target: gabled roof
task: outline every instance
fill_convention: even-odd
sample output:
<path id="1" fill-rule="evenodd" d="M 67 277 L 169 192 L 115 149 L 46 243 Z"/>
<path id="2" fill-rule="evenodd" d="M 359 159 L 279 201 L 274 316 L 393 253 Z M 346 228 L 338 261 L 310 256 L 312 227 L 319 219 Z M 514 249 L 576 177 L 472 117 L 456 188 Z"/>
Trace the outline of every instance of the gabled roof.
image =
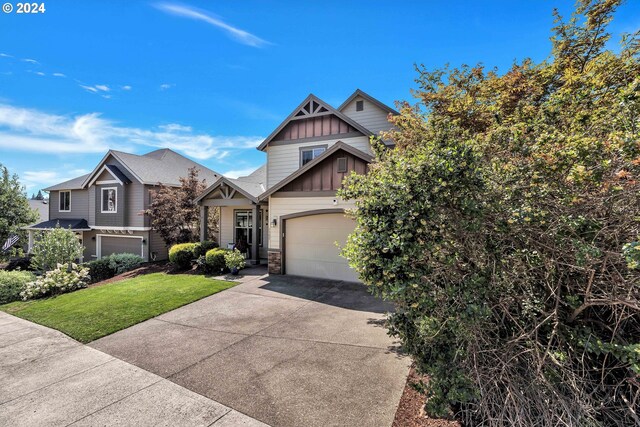
<path id="1" fill-rule="evenodd" d="M 261 201 L 265 199 L 272 194 L 276 192 L 292 181 L 306 173 L 331 155 L 341 150 L 351 154 L 363 160 L 368 163 L 372 161 L 374 157 L 341 141 L 339 141 L 308 163 L 276 184 L 260 195 L 258 199 Z"/>
<path id="2" fill-rule="evenodd" d="M 132 154 L 110 149 L 91 173 L 65 182 L 48 187 L 44 191 L 71 190 L 82 189 L 91 183 L 92 179 L 106 169 L 121 182 L 126 183 L 131 182 L 125 172 L 112 165 L 106 165 L 105 161 L 111 156 L 117 160 L 132 177 L 142 184 L 155 185 L 159 183 L 166 185 L 175 186 L 180 186 L 180 178 L 185 176 L 189 168 L 196 167 L 199 171 L 198 179 L 210 182 L 215 181 L 222 175 L 169 149 L 159 149 L 143 155 Z"/>
<path id="3" fill-rule="evenodd" d="M 334 108 L 311 93 L 299 106 L 295 108 L 291 114 L 258 146 L 258 150 L 264 151 L 264 149 L 269 143 L 287 124 L 293 120 L 304 117 L 299 114 L 304 112 L 305 106 L 312 102 L 318 104 L 318 109 L 314 111 L 321 111 L 316 114 L 332 114 L 345 122 L 366 136 L 374 135 L 373 133 L 349 117 Z M 312 117 L 314 112 L 309 111 L 309 114 L 305 117 Z"/>
<path id="4" fill-rule="evenodd" d="M 394 109 L 390 107 L 373 97 L 369 95 L 365 92 L 359 89 L 355 89 L 357 90 L 345 100 L 338 108 L 339 111 L 343 111 L 344 108 L 352 102 L 355 98 L 359 96 L 367 100 L 375 105 L 384 111 L 385 111 L 394 115 L 399 115 L 400 113 Z"/>
<path id="5" fill-rule="evenodd" d="M 257 204 L 258 200 L 258 196 L 263 193 L 266 189 L 265 185 L 266 181 L 266 165 L 263 165 L 247 176 L 234 179 L 232 178 L 222 177 L 216 181 L 213 185 L 209 186 L 201 195 L 196 198 L 196 203 L 205 198 L 223 184 L 225 184 L 234 189 L 251 201 Z"/>
<path id="6" fill-rule="evenodd" d="M 86 174 L 79 177 L 45 188 L 44 191 L 72 190 L 78 190 L 83 188 L 83 182 L 88 178 L 90 174 Z"/>

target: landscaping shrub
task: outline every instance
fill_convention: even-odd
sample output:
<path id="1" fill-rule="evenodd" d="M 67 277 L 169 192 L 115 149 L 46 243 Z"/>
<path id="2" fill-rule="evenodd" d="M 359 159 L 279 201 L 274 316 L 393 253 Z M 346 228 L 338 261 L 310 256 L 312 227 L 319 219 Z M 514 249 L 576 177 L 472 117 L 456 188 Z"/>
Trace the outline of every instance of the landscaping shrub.
<path id="1" fill-rule="evenodd" d="M 191 265 L 192 261 L 195 258 L 194 253 L 195 243 L 183 243 L 172 246 L 169 251 L 169 259 L 172 264 L 177 268 L 181 270 L 188 269 Z"/>
<path id="2" fill-rule="evenodd" d="M 246 262 L 244 254 L 235 248 L 233 251 L 227 251 L 224 255 L 224 259 L 226 267 L 231 270 L 235 269 L 240 270 L 246 266 Z"/>
<path id="3" fill-rule="evenodd" d="M 33 269 L 31 262 L 31 256 L 23 256 L 25 257 L 11 258 L 8 263 L 4 270 L 9 271 L 21 270 L 24 271 L 32 271 Z"/>
<path id="4" fill-rule="evenodd" d="M 109 257 L 105 257 L 100 259 L 94 260 L 87 263 L 85 265 L 89 270 L 89 274 L 91 282 L 92 283 L 103 281 L 115 276 L 115 270 L 110 266 Z"/>
<path id="5" fill-rule="evenodd" d="M 225 259 L 225 255 L 229 250 L 222 248 L 217 248 L 207 251 L 206 256 L 206 268 L 208 272 L 218 274 L 224 271 L 226 266 Z"/>
<path id="6" fill-rule="evenodd" d="M 33 273 L 24 271 L 4 271 L 0 270 L 0 304 L 4 304 L 9 302 L 16 301 L 21 299 L 20 292 L 22 292 L 26 286 L 27 283 L 35 280 L 35 276 Z"/>
<path id="7" fill-rule="evenodd" d="M 375 143 L 376 158 L 366 175 L 349 175 L 339 196 L 356 201 L 356 226 L 343 252 L 372 293 L 395 302 L 395 312 L 388 317 L 390 332 L 398 337 L 428 381 L 416 386 L 428 396 L 426 408 L 431 415 L 457 416 L 467 426 L 638 426 L 640 381 L 640 216 L 640 42 L 636 33 L 608 51 L 606 28 L 619 1 L 579 1 L 578 16 L 566 23 L 559 20 L 553 39 L 553 57 L 536 65 L 531 59 L 515 64 L 503 76 L 480 66 L 430 71 L 419 67 L 417 105 L 400 104 L 401 114 L 391 119 L 396 129 L 382 136 L 396 145 L 391 151 Z"/>
<path id="8" fill-rule="evenodd" d="M 89 281 L 89 269 L 74 263 L 69 264 L 58 264 L 55 269 L 46 272 L 44 275 L 39 277 L 34 281 L 27 283 L 24 289 L 20 294 L 23 300 L 27 300 L 65 293 L 86 287 Z"/>
<path id="9" fill-rule="evenodd" d="M 217 243 L 213 241 L 205 241 L 197 243 L 196 242 L 196 246 L 194 248 L 194 257 L 197 258 L 201 257 L 206 255 L 207 251 L 218 247 Z"/>
<path id="10" fill-rule="evenodd" d="M 42 272 L 55 268 L 57 264 L 72 263 L 82 256 L 83 248 L 74 232 L 69 229 L 60 228 L 58 224 L 54 229 L 41 232 L 36 236 L 32 250 L 32 258 L 31 262 L 35 269 Z"/>
<path id="11" fill-rule="evenodd" d="M 123 273 L 134 269 L 140 266 L 144 262 L 143 258 L 137 255 L 129 253 L 121 253 L 108 256 L 109 266 L 114 272 L 116 276 Z"/>

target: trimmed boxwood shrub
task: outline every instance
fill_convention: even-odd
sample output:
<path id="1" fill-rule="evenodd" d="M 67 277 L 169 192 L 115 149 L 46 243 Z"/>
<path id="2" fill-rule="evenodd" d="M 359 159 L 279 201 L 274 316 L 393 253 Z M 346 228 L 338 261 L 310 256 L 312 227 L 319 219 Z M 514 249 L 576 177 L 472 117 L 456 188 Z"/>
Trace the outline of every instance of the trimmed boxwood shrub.
<path id="1" fill-rule="evenodd" d="M 114 254 L 85 264 L 89 269 L 89 274 L 91 279 L 91 283 L 94 283 L 109 279 L 117 275 L 134 269 L 141 265 L 144 261 L 140 256 L 133 254 L 124 253 L 120 254 Z"/>
<path id="2" fill-rule="evenodd" d="M 217 243 L 213 241 L 204 241 L 202 242 L 196 243 L 194 249 L 194 257 L 197 258 L 202 257 L 200 256 L 205 256 L 208 251 L 210 250 L 218 247 Z"/>
<path id="3" fill-rule="evenodd" d="M 229 252 L 227 249 L 219 248 L 215 248 L 207 251 L 205 260 L 206 264 L 206 270 L 211 273 L 219 273 L 225 270 L 226 266 L 225 259 L 225 254 Z"/>
<path id="4" fill-rule="evenodd" d="M 114 270 L 109 266 L 109 257 L 105 257 L 100 259 L 91 261 L 85 264 L 89 268 L 89 272 L 91 283 L 94 283 L 109 279 L 115 275 Z"/>
<path id="5" fill-rule="evenodd" d="M 132 270 L 140 266 L 144 262 L 143 258 L 137 255 L 129 253 L 120 253 L 118 254 L 113 254 L 108 257 L 109 263 L 110 268 L 114 271 L 116 275 Z"/>
<path id="6" fill-rule="evenodd" d="M 20 292 L 22 292 L 28 282 L 32 282 L 36 279 L 34 273 L 23 271 L 4 271 L 0 270 L 0 305 L 21 299 Z"/>
<path id="7" fill-rule="evenodd" d="M 187 269 L 191 266 L 191 262 L 195 258 L 194 254 L 194 250 L 196 245 L 195 243 L 183 243 L 181 244 L 177 244 L 171 247 L 169 253 L 169 261 L 177 268 L 182 270 Z"/>

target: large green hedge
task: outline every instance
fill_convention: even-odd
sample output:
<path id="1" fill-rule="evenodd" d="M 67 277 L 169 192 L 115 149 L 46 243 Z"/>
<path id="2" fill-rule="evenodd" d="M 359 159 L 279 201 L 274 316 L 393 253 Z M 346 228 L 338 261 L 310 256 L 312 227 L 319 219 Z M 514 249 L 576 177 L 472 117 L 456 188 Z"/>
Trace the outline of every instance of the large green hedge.
<path id="1" fill-rule="evenodd" d="M 640 390 L 640 274 L 636 254 L 640 232 L 640 41 L 628 37 L 619 49 L 608 50 L 606 28 L 618 1 L 583 1 L 571 22 L 558 21 L 553 33 L 553 57 L 539 64 L 525 59 L 502 75 L 479 66 L 429 71 L 419 67 L 417 105 L 401 104 L 401 115 L 392 120 L 397 130 L 385 135 L 397 147 L 391 151 L 375 144 L 378 155 L 366 176 L 350 175 L 340 195 L 356 201 L 356 231 L 349 237 L 344 253 L 373 293 L 395 302 L 396 312 L 389 317 L 390 332 L 399 337 L 429 383 L 416 385 L 428 395 L 427 411 L 438 416 L 455 414 L 468 426 L 636 425 Z"/>

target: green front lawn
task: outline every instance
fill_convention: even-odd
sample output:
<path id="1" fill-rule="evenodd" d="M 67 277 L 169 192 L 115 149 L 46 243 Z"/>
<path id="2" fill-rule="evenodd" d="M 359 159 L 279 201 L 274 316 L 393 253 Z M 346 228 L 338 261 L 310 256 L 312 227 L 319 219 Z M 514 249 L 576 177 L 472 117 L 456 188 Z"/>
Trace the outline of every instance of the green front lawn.
<path id="1" fill-rule="evenodd" d="M 1 311 L 59 330 L 81 342 L 86 343 L 136 324 L 148 319 L 234 286 L 235 283 L 211 279 L 200 275 L 168 275 L 164 273 L 154 273 L 114 283 L 81 290 L 51 298 L 21 302 L 14 302 L 0 306 Z"/>

